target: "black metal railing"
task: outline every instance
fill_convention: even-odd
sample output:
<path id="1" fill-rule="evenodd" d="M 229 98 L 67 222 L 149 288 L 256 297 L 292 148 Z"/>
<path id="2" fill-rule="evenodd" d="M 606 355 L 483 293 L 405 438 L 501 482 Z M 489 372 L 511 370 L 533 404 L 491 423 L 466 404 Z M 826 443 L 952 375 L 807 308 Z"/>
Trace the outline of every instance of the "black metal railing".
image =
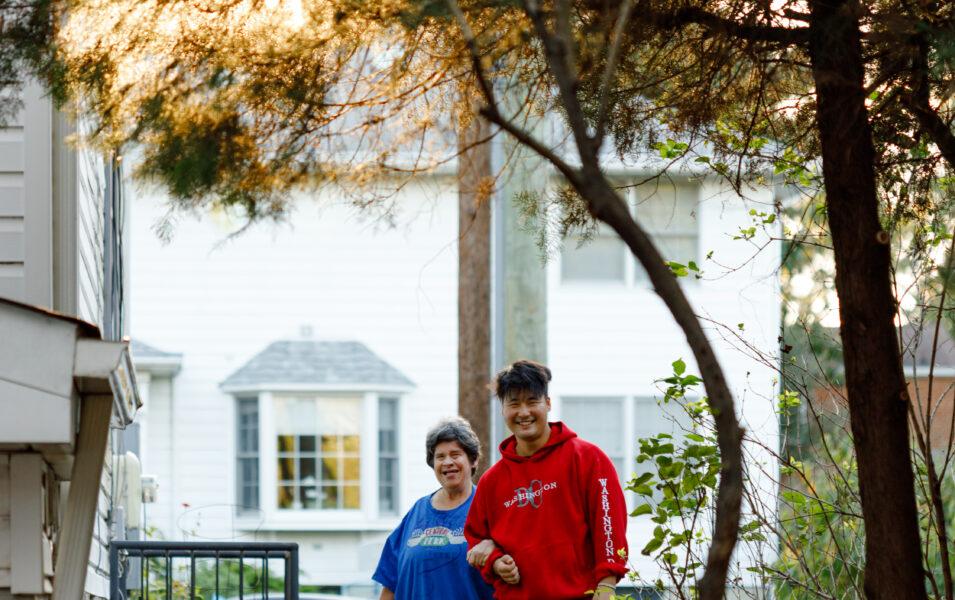
<path id="1" fill-rule="evenodd" d="M 298 545 L 293 543 L 190 542 L 142 541 L 112 541 L 110 548 L 110 600 L 299 600 L 298 574 Z"/>

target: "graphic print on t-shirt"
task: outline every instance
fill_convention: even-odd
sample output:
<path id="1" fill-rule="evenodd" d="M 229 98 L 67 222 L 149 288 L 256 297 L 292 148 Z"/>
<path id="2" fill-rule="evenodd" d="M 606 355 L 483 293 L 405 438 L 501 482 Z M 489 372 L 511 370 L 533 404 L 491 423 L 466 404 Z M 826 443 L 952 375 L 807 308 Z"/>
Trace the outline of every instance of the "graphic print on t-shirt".
<path id="1" fill-rule="evenodd" d="M 407 547 L 414 547 L 420 545 L 423 547 L 444 546 L 452 544 L 461 544 L 466 543 L 466 539 L 463 534 L 463 527 L 452 530 L 443 526 L 436 526 L 423 529 L 419 528 L 413 530 L 407 542 Z"/>

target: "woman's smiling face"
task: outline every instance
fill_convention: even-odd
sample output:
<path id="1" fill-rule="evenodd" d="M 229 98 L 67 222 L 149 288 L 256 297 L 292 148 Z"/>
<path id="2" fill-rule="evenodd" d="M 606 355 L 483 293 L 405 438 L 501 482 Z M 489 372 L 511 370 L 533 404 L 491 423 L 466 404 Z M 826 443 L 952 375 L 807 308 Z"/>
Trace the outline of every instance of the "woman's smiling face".
<path id="1" fill-rule="evenodd" d="M 472 462 L 465 451 L 457 441 L 447 441 L 438 443 L 435 447 L 433 464 L 436 477 L 442 487 L 449 491 L 461 490 L 470 482 L 473 470 L 476 466 L 476 461 Z"/>

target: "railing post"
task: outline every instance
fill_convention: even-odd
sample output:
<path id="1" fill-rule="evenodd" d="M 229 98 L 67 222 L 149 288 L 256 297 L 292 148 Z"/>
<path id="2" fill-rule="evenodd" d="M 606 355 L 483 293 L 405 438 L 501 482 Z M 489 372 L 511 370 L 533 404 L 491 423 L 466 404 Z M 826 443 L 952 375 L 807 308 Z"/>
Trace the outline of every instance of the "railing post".
<path id="1" fill-rule="evenodd" d="M 290 557 L 287 563 L 289 572 L 286 575 L 286 583 L 284 587 L 286 588 L 287 600 L 298 600 L 299 596 L 298 583 L 298 547 L 296 546 L 290 550 Z"/>
<path id="2" fill-rule="evenodd" d="M 272 596 L 268 588 L 275 571 L 268 563 L 273 559 L 284 558 L 285 563 L 284 600 L 298 600 L 299 589 L 298 574 L 298 545 L 293 543 L 235 542 L 177 542 L 155 541 L 117 540 L 110 544 L 109 556 L 110 572 L 110 600 L 124 600 L 127 595 L 126 585 L 131 557 L 138 557 L 141 567 L 137 575 L 140 580 L 140 595 L 144 600 L 149 597 L 149 579 L 150 559 L 155 559 L 155 567 L 158 576 L 165 579 L 165 597 L 170 599 L 178 596 L 173 593 L 174 576 L 172 563 L 175 558 L 188 558 L 190 573 L 188 579 L 190 587 L 189 598 L 197 598 L 197 559 L 202 557 L 215 558 L 215 596 L 222 596 L 220 564 L 222 558 L 239 559 L 239 592 L 236 600 L 248 598 L 245 594 L 245 558 L 253 560 L 253 570 L 257 570 L 255 558 L 262 558 L 261 591 L 263 600 Z M 160 564 L 159 559 L 164 559 L 166 563 Z"/>
<path id="3" fill-rule="evenodd" d="M 122 579 L 117 575 L 120 573 L 119 560 L 119 548 L 114 544 L 110 544 L 109 566 L 110 570 L 110 600 L 121 600 L 120 590 L 125 578 L 124 572 Z"/>

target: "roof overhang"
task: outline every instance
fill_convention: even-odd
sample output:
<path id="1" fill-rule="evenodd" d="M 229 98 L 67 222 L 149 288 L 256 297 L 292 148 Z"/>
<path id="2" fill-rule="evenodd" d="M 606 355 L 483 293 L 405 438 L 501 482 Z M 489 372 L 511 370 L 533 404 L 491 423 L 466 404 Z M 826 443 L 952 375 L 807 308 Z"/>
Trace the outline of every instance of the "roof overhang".
<path id="1" fill-rule="evenodd" d="M 336 392 L 359 393 L 408 393 L 414 390 L 414 385 L 403 385 L 372 383 L 268 383 L 221 385 L 220 389 L 224 392 L 235 395 L 248 394 L 256 394 L 264 392 L 285 392 L 306 393 L 310 392 L 327 393 Z"/>
<path id="2" fill-rule="evenodd" d="M 5 299 L 0 300 L 0 355 L 0 444 L 23 444 L 40 449 L 48 447 L 69 453 L 74 444 L 77 427 L 77 414 L 84 397 L 111 395 L 113 402 L 113 426 L 121 428 L 130 423 L 141 405 L 127 342 L 103 341 L 97 327 L 79 319 Z"/>
<path id="3" fill-rule="evenodd" d="M 157 356 L 149 355 L 143 356 L 136 354 L 134 362 L 137 370 L 142 373 L 148 373 L 153 376 L 173 376 L 179 373 L 182 367 L 182 354 L 155 355 Z"/>

